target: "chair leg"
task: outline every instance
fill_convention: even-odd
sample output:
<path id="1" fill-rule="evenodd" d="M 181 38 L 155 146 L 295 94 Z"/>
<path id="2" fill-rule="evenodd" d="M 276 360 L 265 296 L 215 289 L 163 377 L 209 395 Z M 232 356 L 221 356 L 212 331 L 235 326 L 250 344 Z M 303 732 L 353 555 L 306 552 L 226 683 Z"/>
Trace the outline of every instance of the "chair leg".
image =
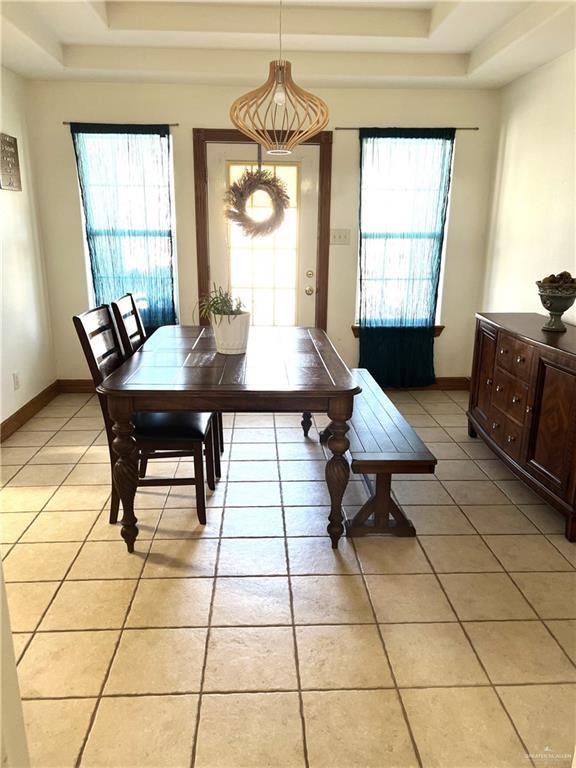
<path id="1" fill-rule="evenodd" d="M 113 481 L 112 483 L 112 490 L 110 506 L 109 523 L 112 524 L 116 524 L 118 519 L 119 505 L 120 499 Z"/>
<path id="2" fill-rule="evenodd" d="M 220 453 L 223 454 L 224 452 L 224 438 L 222 413 L 217 411 L 217 416 L 219 436 Z"/>
<path id="3" fill-rule="evenodd" d="M 213 435 L 214 447 L 214 469 L 216 480 L 221 480 L 221 448 L 220 433 L 218 419 L 218 414 L 213 414 L 212 419 L 212 426 L 211 430 Z"/>
<path id="4" fill-rule="evenodd" d="M 204 484 L 203 457 L 202 443 L 199 442 L 194 448 L 194 470 L 195 478 L 196 500 L 196 504 L 198 520 L 201 524 L 206 525 L 206 519 L 205 491 Z"/>
<path id="5" fill-rule="evenodd" d="M 210 424 L 204 445 L 205 449 L 204 451 L 206 459 L 206 466 L 207 484 L 210 490 L 215 491 L 215 480 L 214 457 L 215 453 L 214 438 L 214 432 L 212 428 L 212 421 Z"/>
<path id="6" fill-rule="evenodd" d="M 143 479 L 146 475 L 148 460 L 148 458 L 144 456 L 141 456 L 139 464 L 139 477 Z"/>

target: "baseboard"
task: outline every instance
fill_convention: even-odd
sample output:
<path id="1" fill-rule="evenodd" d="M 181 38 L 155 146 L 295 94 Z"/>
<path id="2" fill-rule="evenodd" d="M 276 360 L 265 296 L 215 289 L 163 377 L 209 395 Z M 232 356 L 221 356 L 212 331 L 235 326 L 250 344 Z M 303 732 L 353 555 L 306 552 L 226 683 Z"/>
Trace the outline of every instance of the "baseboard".
<path id="1" fill-rule="evenodd" d="M 93 381 L 88 379 L 67 379 L 65 380 L 58 380 L 57 382 L 59 389 L 59 393 L 88 393 L 95 394 L 95 389 Z"/>
<path id="2" fill-rule="evenodd" d="M 470 385 L 470 377 L 437 377 L 435 384 L 427 388 L 428 389 L 456 390 L 469 391 Z"/>
<path id="3" fill-rule="evenodd" d="M 60 391 L 58 382 L 55 381 L 43 390 L 0 424 L 0 440 L 4 440 L 9 437 L 47 405 L 53 399 L 58 395 Z"/>

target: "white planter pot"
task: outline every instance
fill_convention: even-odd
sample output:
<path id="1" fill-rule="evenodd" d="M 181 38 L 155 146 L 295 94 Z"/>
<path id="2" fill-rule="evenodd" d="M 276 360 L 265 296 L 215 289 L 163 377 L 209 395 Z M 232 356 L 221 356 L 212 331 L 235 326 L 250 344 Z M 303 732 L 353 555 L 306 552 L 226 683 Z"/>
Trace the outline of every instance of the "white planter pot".
<path id="1" fill-rule="evenodd" d="M 250 321 L 250 312 L 243 312 L 238 315 L 220 316 L 214 319 L 212 325 L 215 337 L 217 352 L 231 355 L 238 354 L 242 354 L 246 352 Z"/>

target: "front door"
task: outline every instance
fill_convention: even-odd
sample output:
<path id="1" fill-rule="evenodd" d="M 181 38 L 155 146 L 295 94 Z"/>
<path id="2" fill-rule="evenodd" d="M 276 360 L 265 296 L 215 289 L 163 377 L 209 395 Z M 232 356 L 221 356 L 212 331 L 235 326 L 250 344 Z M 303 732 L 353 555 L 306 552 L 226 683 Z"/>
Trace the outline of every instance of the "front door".
<path id="1" fill-rule="evenodd" d="M 262 154 L 262 168 L 272 171 L 285 182 L 291 200 L 281 227 L 269 236 L 252 238 L 246 236 L 238 225 L 227 221 L 224 215 L 223 197 L 228 186 L 240 177 L 245 170 L 258 168 L 257 151 L 255 144 L 209 144 L 207 148 L 210 282 L 230 289 L 234 296 L 239 296 L 250 313 L 253 325 L 315 326 L 316 275 L 318 210 L 318 146 L 301 146 L 283 159 Z M 256 193 L 249 201 L 247 210 L 254 219 L 266 219 L 271 211 L 269 197 L 264 193 Z"/>

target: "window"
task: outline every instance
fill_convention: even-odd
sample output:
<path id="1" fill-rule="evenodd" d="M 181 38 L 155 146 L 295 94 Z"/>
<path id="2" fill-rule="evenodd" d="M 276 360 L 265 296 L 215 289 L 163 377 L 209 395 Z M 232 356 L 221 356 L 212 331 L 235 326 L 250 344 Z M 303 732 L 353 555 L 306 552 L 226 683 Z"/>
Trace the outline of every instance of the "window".
<path id="1" fill-rule="evenodd" d="M 450 129 L 433 130 L 385 129 L 363 129 L 360 134 L 361 142 L 360 269 L 359 316 L 360 324 L 399 327 L 419 327 L 434 325 L 449 190 L 454 130 Z"/>
<path id="2" fill-rule="evenodd" d="M 296 294 L 298 274 L 298 245 L 299 165 L 295 163 L 272 164 L 264 163 L 261 168 L 270 171 L 286 184 L 290 200 L 282 225 L 270 236 L 253 238 L 246 236 L 240 226 L 232 222 L 228 222 L 228 234 L 230 261 L 230 281 L 232 294 L 241 298 L 247 310 L 251 312 L 251 322 L 255 325 L 274 325 L 293 326 L 296 322 Z M 258 221 L 268 218 L 272 212 L 269 196 L 263 192 L 256 192 L 248 201 L 246 209 L 250 216 Z M 246 170 L 257 170 L 257 164 L 233 162 L 228 164 L 228 180 L 230 184 L 239 179 Z"/>
<path id="3" fill-rule="evenodd" d="M 96 304 L 109 303 L 127 292 L 135 294 L 146 328 L 151 330 L 159 326 L 176 322 L 174 294 L 172 217 L 170 163 L 170 137 L 168 126 L 72 124 L 71 128 L 77 163 L 94 295 Z"/>

